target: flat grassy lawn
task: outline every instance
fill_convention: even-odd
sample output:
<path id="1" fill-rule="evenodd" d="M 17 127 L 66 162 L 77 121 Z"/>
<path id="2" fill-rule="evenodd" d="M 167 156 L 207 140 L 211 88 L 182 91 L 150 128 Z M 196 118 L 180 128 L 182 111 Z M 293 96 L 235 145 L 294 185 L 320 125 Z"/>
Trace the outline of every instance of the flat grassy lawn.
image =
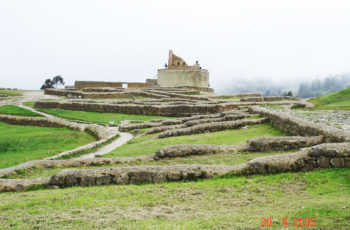
<path id="1" fill-rule="evenodd" d="M 5 168 L 19 164 L 30 160 L 41 159 L 66 151 L 97 140 L 94 137 L 86 133 L 65 128 L 53 128 L 43 127 L 27 126 L 11 125 L 0 122 L 0 168 Z"/>
<path id="2" fill-rule="evenodd" d="M 249 126 L 245 129 L 228 130 L 216 132 L 182 136 L 173 137 L 158 139 L 156 138 L 158 134 L 147 135 L 131 140 L 126 144 L 103 156 L 105 157 L 128 156 L 136 156 L 149 154 L 154 153 L 159 149 L 167 146 L 179 144 L 209 144 L 232 145 L 236 145 L 245 144 L 247 140 L 257 137 L 266 136 L 285 136 L 281 130 L 275 128 L 268 124 L 259 124 L 257 125 Z"/>
<path id="3" fill-rule="evenodd" d="M 287 218 L 288 229 L 308 229 L 300 227 L 293 228 L 295 218 L 315 218 L 316 229 L 349 229 L 350 221 L 350 169 L 332 169 L 303 173 L 288 173 L 272 175 L 259 175 L 247 177 L 238 177 L 218 178 L 188 182 L 173 182 L 158 184 L 101 186 L 89 187 L 77 187 L 51 190 L 47 189 L 24 192 L 0 193 L 0 222 L 2 228 L 21 229 L 142 229 L 287 229 L 282 223 L 283 218 Z M 272 227 L 261 227 L 261 218 L 272 218 Z"/>
<path id="4" fill-rule="evenodd" d="M 4 89 L 6 90 L 1 89 L 0 92 L 0 94 L 11 96 L 22 96 L 23 94 L 23 90 L 8 90 Z"/>
<path id="5" fill-rule="evenodd" d="M 42 115 L 33 112 L 27 109 L 22 108 L 14 105 L 3 105 L 5 106 L 0 106 L 0 114 L 4 114 L 15 115 L 23 116 L 38 117 L 42 117 Z"/>
<path id="6" fill-rule="evenodd" d="M 135 120 L 148 121 L 154 119 L 168 119 L 172 117 L 153 116 L 137 115 L 132 114 L 110 113 L 89 112 L 81 111 L 75 111 L 58 109 L 42 108 L 41 108 L 37 110 L 43 112 L 44 112 L 55 116 L 73 120 L 78 120 L 91 122 L 96 123 L 107 123 L 110 121 L 114 121 L 117 126 L 122 120 Z"/>
<path id="7" fill-rule="evenodd" d="M 330 94 L 308 100 L 310 102 L 314 104 L 315 108 L 313 109 L 333 110 L 350 110 L 350 88 Z"/>

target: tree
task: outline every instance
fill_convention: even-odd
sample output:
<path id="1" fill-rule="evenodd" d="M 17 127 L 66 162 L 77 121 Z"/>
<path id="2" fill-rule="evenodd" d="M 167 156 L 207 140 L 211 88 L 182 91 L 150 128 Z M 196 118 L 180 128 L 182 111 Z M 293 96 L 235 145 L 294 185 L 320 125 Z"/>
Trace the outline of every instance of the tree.
<path id="1" fill-rule="evenodd" d="M 41 87 L 40 89 L 43 90 L 49 88 L 54 88 L 53 84 L 51 79 L 46 79 L 44 83 Z"/>
<path id="2" fill-rule="evenodd" d="M 65 83 L 63 79 L 60 75 L 56 75 L 58 76 L 53 77 L 52 82 L 54 87 L 56 88 L 60 85 L 62 85 L 62 87 Z"/>
<path id="3" fill-rule="evenodd" d="M 60 75 L 58 75 L 56 76 L 51 79 L 46 79 L 44 83 L 41 87 L 41 91 L 42 90 L 49 88 L 58 88 L 59 86 L 63 86 L 65 83 L 63 79 Z"/>

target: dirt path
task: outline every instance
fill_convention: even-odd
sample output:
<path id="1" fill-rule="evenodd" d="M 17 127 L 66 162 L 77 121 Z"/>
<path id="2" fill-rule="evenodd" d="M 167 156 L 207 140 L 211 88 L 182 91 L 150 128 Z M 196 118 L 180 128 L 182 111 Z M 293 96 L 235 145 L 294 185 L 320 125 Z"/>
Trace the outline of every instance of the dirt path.
<path id="1" fill-rule="evenodd" d="M 80 157 L 79 158 L 85 159 L 89 158 L 93 158 L 97 156 L 101 156 L 108 153 L 117 148 L 125 144 L 134 137 L 133 136 L 133 135 L 129 133 L 125 132 L 121 132 L 117 131 L 117 132 L 119 135 L 119 137 L 115 140 L 109 144 L 104 146 L 100 148 L 96 151 L 92 153 L 87 154 Z"/>
<path id="2" fill-rule="evenodd" d="M 43 91 L 27 91 L 22 94 L 25 96 L 15 97 L 11 97 L 5 100 L 1 101 L 0 105 L 12 104 L 24 108 L 41 115 L 49 118 L 53 118 L 57 119 L 66 120 L 66 119 L 54 116 L 53 115 L 38 111 L 34 108 L 27 106 L 23 105 L 23 102 L 30 102 L 39 100 L 44 99 L 59 99 L 59 97 L 44 94 Z M 79 157 L 85 159 L 89 158 L 93 158 L 96 156 L 101 156 L 112 151 L 113 150 L 123 145 L 133 138 L 132 134 L 125 132 L 120 132 L 117 127 L 109 127 L 107 128 L 119 135 L 117 139 L 106 145 L 98 149 L 94 152 Z M 78 124 L 84 126 L 88 124 Z"/>

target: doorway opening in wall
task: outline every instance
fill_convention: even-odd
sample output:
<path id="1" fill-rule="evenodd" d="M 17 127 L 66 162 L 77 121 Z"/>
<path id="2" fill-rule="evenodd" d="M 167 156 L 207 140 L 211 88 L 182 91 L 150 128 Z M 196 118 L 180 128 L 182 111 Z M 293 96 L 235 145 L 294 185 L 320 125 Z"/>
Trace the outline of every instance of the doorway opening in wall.
<path id="1" fill-rule="evenodd" d="M 122 88 L 127 88 L 128 84 L 124 83 L 122 84 Z"/>

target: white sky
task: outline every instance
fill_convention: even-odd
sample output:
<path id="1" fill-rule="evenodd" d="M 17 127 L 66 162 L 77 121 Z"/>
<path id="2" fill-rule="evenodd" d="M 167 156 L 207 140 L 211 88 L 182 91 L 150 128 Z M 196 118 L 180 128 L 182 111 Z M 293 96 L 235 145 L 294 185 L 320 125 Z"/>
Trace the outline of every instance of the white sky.
<path id="1" fill-rule="evenodd" d="M 293 82 L 326 75 L 330 73 L 350 72 L 350 1 L 294 0 L 233 0 L 229 1 L 179 0 L 175 1 L 161 0 L 127 0 L 123 1 L 111 0 L 22 0 L 0 0 L 0 87 L 13 87 L 29 89 L 38 89 L 46 78 L 52 77 L 58 74 L 64 77 L 66 83 L 73 84 L 74 80 L 139 81 L 155 77 L 158 69 L 167 61 L 169 48 L 186 60 L 188 64 L 194 64 L 197 59 L 202 67 L 209 70 L 211 86 L 219 88 L 235 78 L 248 78 L 267 77 L 282 82 Z"/>

